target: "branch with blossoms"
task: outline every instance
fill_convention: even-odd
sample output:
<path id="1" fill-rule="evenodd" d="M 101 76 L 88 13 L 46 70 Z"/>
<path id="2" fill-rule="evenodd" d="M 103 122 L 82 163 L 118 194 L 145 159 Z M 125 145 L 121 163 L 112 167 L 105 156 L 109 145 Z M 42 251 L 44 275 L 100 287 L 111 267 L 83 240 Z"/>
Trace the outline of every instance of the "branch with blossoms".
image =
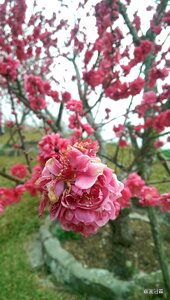
<path id="1" fill-rule="evenodd" d="M 151 183 L 150 176 L 155 160 L 159 158 L 169 175 L 168 158 L 163 156 L 160 149 L 163 145 L 162 138 L 169 134 L 170 120 L 170 86 L 168 82 L 169 66 L 168 52 L 169 48 L 167 37 L 170 23 L 170 14 L 167 0 L 160 0 L 151 6 L 146 4 L 146 11 L 151 16 L 146 29 L 141 22 L 139 11 L 129 15 L 130 1 L 100 1 L 91 9 L 86 10 L 86 5 L 79 6 L 77 12 L 86 15 L 87 20 L 84 25 L 78 14 L 73 24 L 54 13 L 48 20 L 34 2 L 34 12 L 27 21 L 26 16 L 27 7 L 25 1 L 6 1 L 0 5 L 2 34 L 0 42 L 0 87 L 3 95 L 7 95 L 11 102 L 13 113 L 11 117 L 15 122 L 27 163 L 27 168 L 22 165 L 13 166 L 9 174 L 1 172 L 0 175 L 17 183 L 16 189 L 0 188 L 1 213 L 6 206 L 21 200 L 21 195 L 28 190 L 32 196 L 39 192 L 42 197 L 40 205 L 40 216 L 47 205 L 52 220 L 59 220 L 65 229 L 79 232 L 86 237 L 93 233 L 110 220 L 114 221 L 119 216 L 120 224 L 124 208 L 129 207 L 133 209 L 133 197 L 138 198 L 139 204 L 148 210 L 154 241 L 158 252 L 166 289 L 170 292 L 168 271 L 154 206 L 165 212 L 170 210 L 169 201 L 169 191 L 162 194 Z M 17 113 L 20 107 L 25 109 L 35 116 L 46 132 L 38 144 L 39 150 L 37 165 L 28 177 L 27 172 L 31 170 L 20 123 Z M 113 164 L 120 173 L 118 178 L 110 168 L 103 163 L 107 161 Z M 88 28 L 88 20 L 94 21 L 94 37 Z M 125 162 L 120 158 L 128 151 L 132 156 Z M 65 1 L 61 3 L 64 10 Z M 111 144 L 108 148 L 108 140 Z"/>

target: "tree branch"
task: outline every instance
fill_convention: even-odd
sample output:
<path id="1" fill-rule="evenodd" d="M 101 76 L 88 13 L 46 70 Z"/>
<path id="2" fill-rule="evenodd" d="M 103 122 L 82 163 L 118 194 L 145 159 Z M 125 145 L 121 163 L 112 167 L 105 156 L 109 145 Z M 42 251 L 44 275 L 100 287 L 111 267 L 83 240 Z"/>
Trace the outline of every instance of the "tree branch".
<path id="1" fill-rule="evenodd" d="M 10 97 L 11 102 L 12 110 L 14 114 L 16 125 L 18 133 L 20 139 L 21 145 L 26 162 L 28 167 L 28 171 L 31 173 L 32 171 L 30 162 L 28 153 L 27 153 L 24 141 L 24 138 L 22 134 L 22 130 L 19 123 L 17 114 L 15 110 L 15 106 L 14 101 L 12 96 L 12 92 L 8 81 L 7 79 L 7 84 L 8 90 Z"/>
<path id="2" fill-rule="evenodd" d="M 16 184 L 23 184 L 26 183 L 22 180 L 16 177 L 5 173 L 6 172 L 0 171 L 0 176 L 1 176 L 12 181 L 16 182 Z"/>
<path id="3" fill-rule="evenodd" d="M 161 163 L 164 167 L 168 174 L 170 175 L 170 167 L 168 163 L 168 162 L 165 157 L 162 153 L 158 152 L 157 155 L 158 158 Z"/>
<path id="4" fill-rule="evenodd" d="M 126 11 L 126 7 L 121 1 L 117 1 L 119 8 L 120 13 L 122 16 L 132 36 L 133 40 L 133 41 L 136 45 L 140 45 L 140 38 L 139 38 L 134 26 L 133 25 L 130 20 L 128 16 Z"/>

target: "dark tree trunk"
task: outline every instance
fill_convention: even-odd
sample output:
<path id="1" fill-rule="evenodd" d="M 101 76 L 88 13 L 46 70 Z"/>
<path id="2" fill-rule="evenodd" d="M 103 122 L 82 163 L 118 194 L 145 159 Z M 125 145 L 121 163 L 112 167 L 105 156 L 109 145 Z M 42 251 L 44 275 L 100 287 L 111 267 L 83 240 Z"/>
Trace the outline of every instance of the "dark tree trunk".
<path id="1" fill-rule="evenodd" d="M 133 239 L 132 232 L 129 227 L 129 209 L 123 209 L 117 219 L 113 221 L 110 221 L 110 224 L 112 232 L 112 238 L 113 244 L 119 244 L 123 246 L 128 247 L 132 244 Z"/>

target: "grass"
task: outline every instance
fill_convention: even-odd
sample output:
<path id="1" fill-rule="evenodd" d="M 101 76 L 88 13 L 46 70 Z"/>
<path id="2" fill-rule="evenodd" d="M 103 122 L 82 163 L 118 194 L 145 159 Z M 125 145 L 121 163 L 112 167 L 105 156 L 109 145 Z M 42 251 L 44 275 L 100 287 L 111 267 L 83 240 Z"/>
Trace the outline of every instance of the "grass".
<path id="1" fill-rule="evenodd" d="M 27 257 L 26 250 L 27 245 L 33 234 L 37 233 L 41 222 L 38 217 L 38 204 L 39 200 L 37 198 L 33 198 L 28 195 L 18 204 L 7 208 L 4 214 L 1 218 L 0 223 L 1 232 L 0 237 L 0 260 L 1 264 L 0 281 L 1 285 L 0 292 L 0 299 L 3 300 L 53 300 L 83 300 L 84 298 L 78 295 L 65 291 L 63 287 L 54 288 L 43 284 L 47 275 L 48 274 L 33 272 Z"/>
<path id="2" fill-rule="evenodd" d="M 47 275 L 45 271 L 39 272 L 34 272 L 31 267 L 26 252 L 28 243 L 38 231 L 39 228 L 43 221 L 44 216 L 41 221 L 38 217 L 38 211 L 39 201 L 38 197 L 30 197 L 27 193 L 20 203 L 7 207 L 4 213 L 0 218 L 0 293 L 0 300 L 75 300 L 85 300 L 85 297 L 79 295 L 67 290 L 64 286 L 58 285 L 55 288 L 50 286 L 47 281 Z M 9 158 L 1 156 L 1 168 L 3 164 L 8 169 L 12 163 L 18 162 L 18 157 Z M 10 186 L 8 181 L 0 177 L 0 186 Z M 20 161 L 24 160 L 21 156 Z"/>
<path id="3" fill-rule="evenodd" d="M 34 142 L 35 142 L 39 141 L 42 136 L 43 132 L 41 129 L 37 128 L 32 128 L 32 130 L 28 129 L 24 129 L 23 132 L 24 137 L 25 135 L 25 140 L 29 142 L 29 141 Z M 0 144 L 4 144 L 5 145 L 9 140 L 11 143 L 10 137 L 10 133 L 14 133 L 14 137 L 16 143 L 18 138 L 18 133 L 17 133 L 15 128 L 9 129 L 11 128 L 6 128 L 5 133 L 6 134 L 1 135 L 0 138 Z"/>

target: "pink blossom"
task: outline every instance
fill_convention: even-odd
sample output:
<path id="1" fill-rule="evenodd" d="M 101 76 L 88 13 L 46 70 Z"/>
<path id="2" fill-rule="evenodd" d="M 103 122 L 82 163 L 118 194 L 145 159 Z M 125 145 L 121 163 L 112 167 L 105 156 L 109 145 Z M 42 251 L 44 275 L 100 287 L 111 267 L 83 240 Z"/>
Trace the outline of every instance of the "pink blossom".
<path id="1" fill-rule="evenodd" d="M 21 179 L 25 177 L 27 172 L 27 169 L 25 165 L 19 163 L 14 165 L 11 167 L 11 174 L 16 177 L 21 178 Z"/>
<path id="2" fill-rule="evenodd" d="M 156 188 L 155 187 L 147 186 L 143 186 L 143 189 L 142 187 L 141 192 L 139 198 L 139 203 L 143 206 L 148 206 L 146 205 L 155 206 L 159 205 L 159 194 Z"/>
<path id="3" fill-rule="evenodd" d="M 162 112 L 154 118 L 153 123 L 152 125 L 154 129 L 158 132 L 160 132 L 164 130 L 164 128 L 170 126 L 170 109 L 166 109 L 168 110 Z"/>
<path id="4" fill-rule="evenodd" d="M 127 98 L 129 96 L 128 85 L 127 83 L 121 83 L 120 79 L 119 81 L 118 79 L 117 81 L 111 84 L 105 89 L 105 93 L 106 97 L 108 97 L 114 100 L 119 100 L 125 98 Z"/>
<path id="5" fill-rule="evenodd" d="M 145 185 L 145 181 L 136 173 L 134 172 L 129 174 L 127 179 L 125 183 L 125 186 L 129 188 L 130 192 L 131 192 L 133 197 L 135 196 L 138 197 L 140 195 L 142 187 Z"/>
<path id="6" fill-rule="evenodd" d="M 147 40 L 142 40 L 140 46 L 137 46 L 134 51 L 134 55 L 136 62 L 142 62 L 148 54 L 152 51 L 153 45 L 153 43 L 151 41 Z"/>
<path id="7" fill-rule="evenodd" d="M 99 145 L 97 141 L 93 141 L 89 138 L 82 140 L 80 142 L 80 140 L 73 145 L 82 152 L 82 153 L 91 157 L 96 156 L 96 154 L 99 149 Z"/>
<path id="8" fill-rule="evenodd" d="M 155 108 L 156 110 L 156 106 L 155 104 L 157 99 L 156 94 L 152 91 L 148 91 L 143 94 L 143 99 L 141 103 L 141 104 L 136 106 L 136 110 L 139 116 L 139 117 L 143 117 L 145 113 L 145 112 L 148 108 L 148 106 L 151 106 Z"/>
<path id="9" fill-rule="evenodd" d="M 122 148 L 129 146 L 128 145 L 128 144 L 126 140 L 121 138 L 118 143 L 119 147 Z"/>
<path id="10" fill-rule="evenodd" d="M 164 193 L 166 194 L 161 194 L 159 199 L 161 210 L 167 212 L 165 211 L 170 211 L 170 193 Z"/>
<path id="11" fill-rule="evenodd" d="M 62 93 L 62 100 L 65 104 L 66 103 L 71 100 L 71 94 L 68 92 L 66 91 Z"/>
<path id="12" fill-rule="evenodd" d="M 38 191 L 40 191 L 39 187 L 36 184 L 37 179 L 40 177 L 41 173 L 42 170 L 40 166 L 35 166 L 33 169 L 33 171 L 30 176 L 30 178 L 24 185 L 25 190 L 29 192 L 31 195 L 32 196 L 36 196 Z"/>
<path id="13" fill-rule="evenodd" d="M 131 205 L 130 199 L 132 196 L 132 194 L 130 190 L 127 186 L 124 186 L 124 188 L 121 192 L 122 195 L 119 199 L 118 197 L 118 202 L 119 202 L 121 207 L 130 207 Z"/>
<path id="14" fill-rule="evenodd" d="M 106 115 L 105 119 L 109 119 L 109 115 L 111 111 L 109 108 L 105 108 Z"/>
<path id="15" fill-rule="evenodd" d="M 91 50 L 87 50 L 85 54 L 84 63 L 87 65 L 91 59 L 93 55 L 93 51 Z"/>
<path id="16" fill-rule="evenodd" d="M 159 34 L 161 32 L 162 28 L 162 26 L 160 25 L 155 25 L 154 21 L 152 19 L 150 22 L 150 27 L 155 34 Z"/>
<path id="17" fill-rule="evenodd" d="M 123 184 L 119 182 L 115 174 L 112 173 L 112 170 L 103 164 L 98 157 L 85 154 L 87 151 L 87 141 L 84 146 L 83 140 L 79 145 L 78 141 L 74 146 L 69 146 L 66 151 L 60 153 L 59 159 L 52 158 L 47 161 L 38 182 L 43 194 L 40 206 L 40 215 L 41 215 L 46 204 L 48 203 L 50 215 L 52 220 L 59 220 L 62 226 L 66 230 L 72 230 L 81 234 L 86 237 L 93 233 L 97 232 L 98 228 L 106 224 L 110 220 L 108 219 L 114 220 L 119 213 L 120 205 L 117 200 L 121 196 L 121 192 L 123 188 Z"/>
<path id="18" fill-rule="evenodd" d="M 66 108 L 70 110 L 71 111 L 73 111 L 80 114 L 83 114 L 84 112 L 82 104 L 82 101 L 74 100 L 69 100 L 66 104 Z"/>
<path id="19" fill-rule="evenodd" d="M 133 24 L 134 24 L 137 31 L 139 31 L 139 30 L 141 27 L 141 19 L 140 18 L 137 14 L 137 13 L 136 11 L 134 15 Z"/>
<path id="20" fill-rule="evenodd" d="M 167 14 L 166 12 L 164 19 L 163 17 L 163 22 L 168 25 L 170 25 L 170 10 L 168 12 L 167 10 Z"/>
<path id="21" fill-rule="evenodd" d="M 95 89 L 95 87 L 103 83 L 104 79 L 104 74 L 102 70 L 100 69 L 99 69 L 96 71 L 92 69 L 93 70 L 87 71 L 89 72 L 84 72 L 83 77 L 86 82 L 93 88 L 91 89 Z"/>
<path id="22" fill-rule="evenodd" d="M 4 187 L 0 188 L 0 205 L 1 213 L 3 212 L 3 208 L 4 208 L 9 205 L 19 202 L 21 200 L 21 196 L 25 189 L 23 185 L 19 185 L 15 188 L 8 188 Z"/>
<path id="23" fill-rule="evenodd" d="M 94 129 L 90 126 L 91 125 L 87 123 L 85 124 L 81 123 L 81 126 L 83 130 L 87 132 L 88 135 L 90 135 L 94 133 Z"/>
<path id="24" fill-rule="evenodd" d="M 52 99 L 53 97 L 54 102 L 59 102 L 59 93 L 56 91 L 51 91 L 49 92 L 48 93 L 48 97 L 49 95 Z"/>
<path id="25" fill-rule="evenodd" d="M 73 136 L 77 139 L 78 138 L 82 137 L 82 130 L 80 129 L 75 129 Z"/>
<path id="26" fill-rule="evenodd" d="M 140 77 L 139 77 L 133 81 L 129 83 L 129 94 L 133 96 L 134 96 L 140 93 L 140 92 L 144 86 L 144 79 Z"/>
<path id="27" fill-rule="evenodd" d="M 147 11 L 151 11 L 153 8 L 154 7 L 149 5 L 146 9 Z"/>
<path id="28" fill-rule="evenodd" d="M 155 103 L 157 98 L 156 99 L 156 95 L 155 92 L 151 91 L 147 91 L 149 92 L 145 92 L 143 95 L 143 103 L 150 105 L 150 104 L 154 104 Z"/>
<path id="29" fill-rule="evenodd" d="M 113 130 L 115 133 L 116 137 L 121 137 L 124 130 L 124 125 L 120 124 L 119 125 L 115 126 L 117 125 L 114 125 Z"/>
<path id="30" fill-rule="evenodd" d="M 163 146 L 164 144 L 164 142 L 159 139 L 154 142 L 154 146 L 155 148 L 159 148 Z"/>
<path id="31" fill-rule="evenodd" d="M 136 133 L 137 132 L 141 132 L 144 127 L 142 124 L 138 124 L 140 125 L 136 125 L 134 128 Z"/>
<path id="32" fill-rule="evenodd" d="M 7 77 L 8 76 L 11 82 L 12 80 L 12 82 L 16 79 L 17 75 L 17 71 L 20 64 L 18 60 L 17 59 L 13 59 L 11 56 L 7 56 L 4 60 L 0 60 L 0 75 Z"/>
<path id="33" fill-rule="evenodd" d="M 6 126 L 10 128 L 13 128 L 14 126 L 14 122 L 11 120 L 7 120 L 5 123 Z"/>
<path id="34" fill-rule="evenodd" d="M 161 69 L 153 67 L 150 72 L 149 75 L 148 84 L 149 88 L 153 88 L 155 86 L 157 79 L 159 79 L 163 80 L 167 77 L 169 73 L 167 68 L 163 67 L 165 68 Z"/>
<path id="35" fill-rule="evenodd" d="M 49 158 L 53 157 L 57 157 L 59 149 L 66 149 L 69 144 L 70 144 L 70 140 L 68 139 L 61 138 L 59 134 L 52 133 L 43 137 L 41 141 L 39 143 L 39 153 L 38 158 L 40 163 L 43 168 L 45 163 Z"/>
<path id="36" fill-rule="evenodd" d="M 30 96 L 28 97 L 30 105 L 30 107 L 34 110 L 44 109 L 46 106 L 46 102 L 42 96 L 40 95 L 35 97 L 34 96 Z"/>

